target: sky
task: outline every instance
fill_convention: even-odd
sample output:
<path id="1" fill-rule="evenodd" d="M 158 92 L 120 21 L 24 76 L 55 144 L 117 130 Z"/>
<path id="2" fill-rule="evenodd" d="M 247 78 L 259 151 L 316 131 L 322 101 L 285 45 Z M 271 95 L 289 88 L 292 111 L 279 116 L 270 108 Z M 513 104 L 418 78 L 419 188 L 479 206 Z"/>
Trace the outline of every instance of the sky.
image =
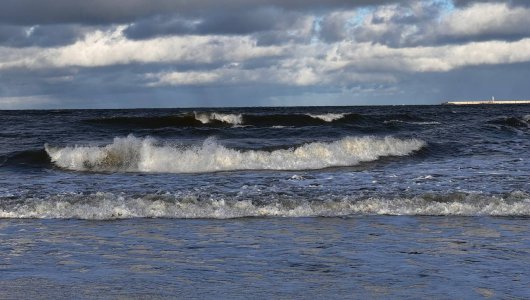
<path id="1" fill-rule="evenodd" d="M 0 109 L 191 107 L 273 106 L 438 104 L 444 101 L 476 99 L 530 99 L 530 1 L 418 0 L 391 1 L 387 0 L 193 0 L 2 0 L 0 15 Z"/>

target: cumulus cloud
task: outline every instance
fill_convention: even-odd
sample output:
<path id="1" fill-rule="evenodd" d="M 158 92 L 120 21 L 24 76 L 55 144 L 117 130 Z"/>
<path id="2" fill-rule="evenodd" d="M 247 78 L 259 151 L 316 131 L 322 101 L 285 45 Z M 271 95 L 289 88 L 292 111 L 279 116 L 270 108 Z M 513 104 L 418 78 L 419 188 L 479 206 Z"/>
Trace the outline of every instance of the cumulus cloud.
<path id="1" fill-rule="evenodd" d="M 361 16 L 357 26 L 352 29 L 350 34 L 352 38 L 359 42 L 373 42 L 388 45 L 394 47 L 405 47 L 419 45 L 429 44 L 433 37 L 430 33 L 443 12 L 444 12 L 444 4 L 437 2 L 410 2 L 403 4 L 398 4 L 382 5 L 370 10 Z"/>
<path id="2" fill-rule="evenodd" d="M 410 2 L 406 4 L 399 4 L 381 5 L 365 14 L 358 26 L 346 32 L 342 31 L 342 36 L 348 36 L 359 42 L 365 42 L 370 41 L 396 47 L 403 47 L 433 45 L 439 44 L 462 43 L 473 41 L 500 40 L 515 40 L 530 36 L 530 8 L 522 6 L 515 6 L 501 2 L 470 2 L 462 6 L 449 10 L 444 2 Z"/>
<path id="3" fill-rule="evenodd" d="M 353 24 L 350 23 L 357 17 L 358 13 L 353 10 L 349 11 L 338 11 L 332 12 L 324 16 L 319 24 L 319 36 L 323 41 L 328 42 L 335 42 L 353 38 L 352 37 L 352 30 Z"/>
<path id="4" fill-rule="evenodd" d="M 82 40 L 71 45 L 49 49 L 32 47 L 22 51 L 4 48 L 5 58 L 0 64 L 0 69 L 17 68 L 37 69 L 42 68 L 85 67 L 97 67 L 135 63 L 234 63 L 266 57 L 276 57 L 276 66 L 278 70 L 297 66 L 301 69 L 316 68 L 327 70 L 344 68 L 350 66 L 365 70 L 422 72 L 429 71 L 446 71 L 456 68 L 471 65 L 525 62 L 530 59 L 530 38 L 511 42 L 497 41 L 474 42 L 461 45 L 453 45 L 422 47 L 408 47 L 396 48 L 385 45 L 366 42 L 341 41 L 333 44 L 319 43 L 296 45 L 272 46 L 258 46 L 256 40 L 250 37 L 216 36 L 199 36 L 195 35 L 167 37 L 137 41 L 127 39 L 123 34 L 123 28 L 119 27 L 110 31 L 96 31 L 88 35 Z"/>
<path id="5" fill-rule="evenodd" d="M 521 37 L 530 35 L 530 8 L 522 7 L 512 7 L 505 3 L 475 3 L 473 5 L 457 10 L 443 18 L 436 33 L 444 36 L 482 38 L 498 38 L 516 36 Z"/>
<path id="6" fill-rule="evenodd" d="M 339 52 L 344 59 L 356 62 L 356 65 L 367 69 L 380 68 L 387 71 L 432 72 L 441 72 L 469 66 L 492 64 L 506 64 L 524 62 L 530 61 L 530 37 L 519 41 L 513 42 L 497 41 L 477 42 L 461 45 L 450 45 L 439 47 L 392 48 L 382 45 L 363 44 L 360 48 L 358 44 L 353 50 L 351 44 L 345 45 L 343 49 L 339 48 Z"/>
<path id="7" fill-rule="evenodd" d="M 401 73 L 445 72 L 460 68 L 479 65 L 506 64 L 530 61 L 530 38 L 520 41 L 508 43 L 496 41 L 473 43 L 465 45 L 437 47 L 404 48 L 396 49 L 381 45 L 374 45 L 369 43 L 359 44 L 344 42 L 323 52 L 321 60 L 310 57 L 300 58 L 292 58 L 280 60 L 277 65 L 272 67 L 247 70 L 232 66 L 199 72 L 165 72 L 158 74 L 149 74 L 149 79 L 155 79 L 149 86 L 201 84 L 208 83 L 233 84 L 253 82 L 257 83 L 261 82 L 303 86 L 308 85 L 324 85 L 345 86 L 361 82 L 396 82 L 396 74 Z"/>
<path id="8" fill-rule="evenodd" d="M 99 67 L 113 65 L 136 63 L 164 63 L 168 62 L 193 63 L 211 63 L 217 61 L 237 61 L 266 56 L 276 56 L 282 54 L 282 48 L 273 46 L 258 47 L 253 39 L 246 37 L 212 36 L 178 36 L 159 38 L 141 41 L 128 40 L 123 34 L 123 26 L 107 31 L 96 31 L 86 35 L 84 39 L 68 46 L 46 49 L 36 47 L 25 49 L 21 52 L 17 49 L 0 49 L 0 54 L 5 53 L 5 58 L 0 64 L 0 69 L 17 68 L 37 69 L 41 68 L 82 67 Z"/>

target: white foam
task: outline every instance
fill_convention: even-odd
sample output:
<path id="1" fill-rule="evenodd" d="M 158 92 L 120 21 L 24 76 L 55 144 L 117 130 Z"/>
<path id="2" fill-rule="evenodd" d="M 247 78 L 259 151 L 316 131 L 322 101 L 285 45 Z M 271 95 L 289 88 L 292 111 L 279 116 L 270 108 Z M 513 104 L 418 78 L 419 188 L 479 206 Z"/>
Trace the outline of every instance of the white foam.
<path id="1" fill-rule="evenodd" d="M 344 118 L 344 116 L 347 114 L 343 113 L 328 113 L 326 114 L 306 114 L 309 116 L 313 118 L 322 120 L 326 122 L 331 122 Z"/>
<path id="2" fill-rule="evenodd" d="M 208 124 L 214 120 L 234 125 L 239 125 L 243 123 L 243 118 L 241 114 L 229 114 L 215 113 L 217 112 L 211 113 L 199 113 L 195 112 L 194 115 L 196 120 L 197 120 L 204 124 Z"/>
<path id="3" fill-rule="evenodd" d="M 487 196 L 478 194 L 456 195 L 442 195 L 440 200 L 432 199 L 429 195 L 410 198 L 385 199 L 381 198 L 371 198 L 360 200 L 346 197 L 340 200 L 327 200 L 275 199 L 263 204 L 263 200 L 255 203 L 250 200 L 218 199 L 200 199 L 196 196 L 181 194 L 147 195 L 140 197 L 129 197 L 120 194 L 98 193 L 89 195 L 73 194 L 56 195 L 41 199 L 31 198 L 22 200 L 15 205 L 0 207 L 0 218 L 54 218 L 95 219 L 152 218 L 212 218 L 219 219 L 249 217 L 312 217 L 319 216 L 336 217 L 354 215 L 430 215 L 453 216 L 530 216 L 530 198 L 528 194 L 516 192 L 503 196 Z"/>
<path id="4" fill-rule="evenodd" d="M 161 145 L 151 138 L 138 138 L 131 135 L 123 138 L 115 138 L 113 143 L 102 147 L 94 146 L 78 146 L 58 148 L 45 145 L 45 149 L 51 159 L 57 166 L 65 169 L 81 171 L 114 171 L 187 173 L 238 170 L 294 170 L 317 169 L 340 166 L 352 166 L 362 162 L 373 161 L 383 156 L 402 156 L 407 155 L 425 146 L 425 142 L 417 139 L 399 139 L 391 137 L 379 138 L 369 136 L 365 137 L 348 137 L 329 143 L 316 142 L 285 150 L 265 151 L 248 150 L 244 151 L 227 148 L 219 144 L 213 139 L 206 139 L 202 145 L 185 148 L 173 145 Z"/>
<path id="5" fill-rule="evenodd" d="M 393 120 L 388 120 L 383 122 L 384 124 L 393 123 L 403 123 L 417 125 L 438 125 L 442 123 L 435 121 L 406 121 L 391 119 Z"/>

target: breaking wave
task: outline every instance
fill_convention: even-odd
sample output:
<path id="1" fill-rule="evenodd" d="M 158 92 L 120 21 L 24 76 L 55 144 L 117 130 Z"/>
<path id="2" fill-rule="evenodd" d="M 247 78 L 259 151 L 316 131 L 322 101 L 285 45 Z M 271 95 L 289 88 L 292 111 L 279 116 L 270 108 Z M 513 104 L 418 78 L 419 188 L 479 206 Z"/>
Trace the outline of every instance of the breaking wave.
<path id="1" fill-rule="evenodd" d="M 344 118 L 344 116 L 347 114 L 341 113 L 329 113 L 325 114 L 309 114 L 307 115 L 313 118 L 322 120 L 326 122 L 331 122 Z"/>
<path id="2" fill-rule="evenodd" d="M 334 200 L 270 199 L 257 201 L 247 200 L 201 198 L 193 195 L 171 194 L 153 194 L 141 196 L 129 196 L 111 193 L 77 194 L 64 194 L 51 196 L 44 198 L 28 198 L 15 201 L 0 201 L 0 218 L 48 218 L 71 219 L 94 219 L 98 220 L 136 218 L 209 218 L 220 219 L 250 217 L 340 217 L 354 215 L 425 215 L 448 216 L 530 216 L 530 196 L 523 192 L 513 192 L 505 195 L 491 195 L 456 193 L 437 195 L 428 194 L 409 198 L 375 198 L 357 199 L 350 197 Z"/>
<path id="3" fill-rule="evenodd" d="M 424 141 L 417 139 L 399 139 L 391 137 L 380 138 L 368 136 L 364 137 L 348 137 L 330 143 L 316 142 L 285 150 L 263 151 L 249 150 L 245 151 L 227 148 L 210 138 L 205 140 L 201 146 L 186 147 L 175 145 L 161 144 L 152 138 L 138 138 L 130 134 L 128 137 L 116 137 L 113 143 L 105 146 L 81 146 L 55 147 L 45 144 L 45 150 L 54 164 L 59 167 L 70 170 L 83 171 L 106 171 L 188 173 L 208 172 L 238 170 L 295 170 L 318 169 L 330 167 L 353 166 L 362 162 L 373 161 L 384 156 L 401 156 L 408 155 L 420 149 L 426 145 Z"/>
<path id="4" fill-rule="evenodd" d="M 213 121 L 217 121 L 229 124 L 235 125 L 239 125 L 243 123 L 243 118 L 241 114 L 229 114 L 215 113 L 217 112 L 211 113 L 199 113 L 195 112 L 194 115 L 196 120 L 200 121 L 203 124 L 208 124 L 212 122 Z"/>

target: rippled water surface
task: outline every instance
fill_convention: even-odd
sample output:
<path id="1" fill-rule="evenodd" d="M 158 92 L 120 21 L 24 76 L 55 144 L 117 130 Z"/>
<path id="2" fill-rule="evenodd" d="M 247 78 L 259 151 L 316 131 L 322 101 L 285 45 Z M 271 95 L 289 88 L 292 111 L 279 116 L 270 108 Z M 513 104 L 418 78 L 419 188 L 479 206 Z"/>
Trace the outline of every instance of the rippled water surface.
<path id="1" fill-rule="evenodd" d="M 482 297 L 525 298 L 530 294 L 530 244 L 528 239 L 530 208 L 530 106 L 520 105 L 438 106 L 201 109 L 14 111 L 0 111 L 0 261 L 1 265 L 0 298 L 39 297 L 182 297 L 291 298 L 297 296 L 329 298 L 403 297 L 468 298 Z"/>
<path id="2" fill-rule="evenodd" d="M 100 296 L 135 298 L 171 297 L 230 298 L 285 298 L 308 297 L 331 298 L 424 298 L 428 297 L 441 298 L 527 298 L 529 289 L 530 256 L 527 218 L 357 216 L 345 218 L 283 218 L 212 220 L 131 219 L 118 221 L 40 220 L 0 221 L 2 273 L 0 288 L 3 298 L 20 297 L 58 297 L 91 298 Z"/>

